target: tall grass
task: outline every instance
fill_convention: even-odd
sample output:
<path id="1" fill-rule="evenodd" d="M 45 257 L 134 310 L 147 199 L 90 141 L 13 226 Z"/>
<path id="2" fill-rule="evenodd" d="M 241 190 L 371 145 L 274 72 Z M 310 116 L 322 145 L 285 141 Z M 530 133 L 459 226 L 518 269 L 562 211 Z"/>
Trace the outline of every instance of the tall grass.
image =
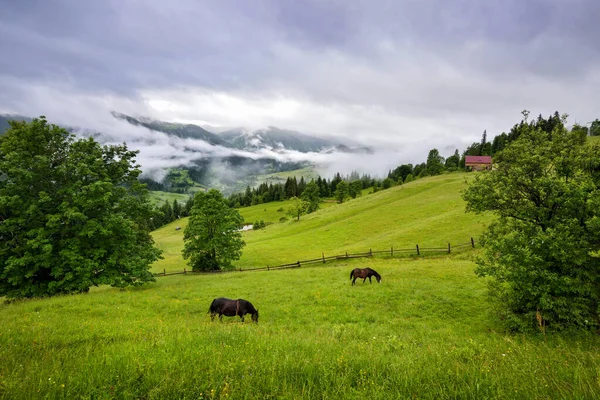
<path id="1" fill-rule="evenodd" d="M 20 302 L 0 306 L 0 397 L 19 399 L 48 398 L 195 398 L 248 399 L 259 398 L 370 398 L 379 399 L 402 398 L 596 398 L 600 396 L 598 336 L 514 336 L 501 333 L 489 312 L 482 281 L 474 277 L 472 261 L 442 258 L 421 260 L 372 260 L 350 261 L 319 268 L 203 276 L 168 277 L 144 288 L 121 291 L 109 288 L 94 289 L 89 294 Z M 238 317 L 212 322 L 207 312 L 211 299 L 220 296 L 249 299 L 260 311 L 259 323 L 240 323 Z M 375 268 L 383 277 L 382 283 L 350 285 L 349 270 L 358 265 Z"/>

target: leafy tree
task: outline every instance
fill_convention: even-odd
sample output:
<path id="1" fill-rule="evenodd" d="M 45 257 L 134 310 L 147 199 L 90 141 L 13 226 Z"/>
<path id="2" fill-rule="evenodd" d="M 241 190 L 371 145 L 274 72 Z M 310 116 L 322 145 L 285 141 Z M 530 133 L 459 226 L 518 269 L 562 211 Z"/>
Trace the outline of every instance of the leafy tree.
<path id="1" fill-rule="evenodd" d="M 437 175 L 441 173 L 444 169 L 444 159 L 439 153 L 438 149 L 432 149 L 429 153 L 427 159 L 426 168 L 429 175 Z"/>
<path id="2" fill-rule="evenodd" d="M 349 183 L 349 195 L 354 199 L 361 196 L 362 194 L 362 183 L 360 180 L 356 180 Z"/>
<path id="3" fill-rule="evenodd" d="M 458 149 L 456 149 L 454 155 L 451 156 L 446 159 L 445 163 L 445 167 L 448 168 L 458 168 L 460 160 L 460 157 Z"/>
<path id="4" fill-rule="evenodd" d="M 297 197 L 293 197 L 290 199 L 291 203 L 291 204 L 287 211 L 287 214 L 299 220 L 301 215 L 305 213 L 308 207 L 308 202 L 305 201 Z"/>
<path id="5" fill-rule="evenodd" d="M 589 133 L 592 136 L 600 136 L 600 121 L 599 119 L 595 119 L 591 124 L 590 126 Z"/>
<path id="6" fill-rule="evenodd" d="M 571 130 L 579 139 L 579 143 L 582 144 L 586 143 L 588 132 L 588 128 L 584 126 L 582 126 L 578 124 L 574 124 Z"/>
<path id="7" fill-rule="evenodd" d="M 404 164 L 395 168 L 392 172 L 392 178 L 396 181 L 400 183 L 405 182 L 406 178 L 408 175 L 413 173 L 413 165 L 411 164 Z"/>
<path id="8" fill-rule="evenodd" d="M 600 303 L 600 146 L 582 146 L 578 134 L 566 130 L 563 123 L 553 123 L 553 130 L 548 132 L 546 123 L 531 122 L 519 124 L 519 137 L 495 157 L 498 169 L 476 176 L 462 196 L 467 202 L 467 210 L 478 213 L 492 211 L 497 217 L 483 236 L 485 254 L 478 262 L 477 275 L 491 277 L 490 294 L 496 299 L 501 315 L 511 329 L 526 329 L 541 323 L 557 329 L 569 326 L 596 327 L 600 325 L 598 310 Z"/>
<path id="9" fill-rule="evenodd" d="M 404 182 L 404 183 L 408 183 L 414 181 L 414 178 L 412 174 L 409 174 L 406 178 Z"/>
<path id="10" fill-rule="evenodd" d="M 200 271 L 223 270 L 232 268 L 231 262 L 240 258 L 242 253 L 242 249 L 245 244 L 239 231 L 244 221 L 238 211 L 229 207 L 226 200 L 218 190 L 212 189 L 207 192 L 200 191 L 196 193 L 188 225 L 184 232 L 184 244 L 183 255 L 185 259 L 190 259 L 189 263 L 194 271 Z"/>
<path id="11" fill-rule="evenodd" d="M 382 189 L 388 189 L 392 187 L 394 183 L 394 182 L 391 178 L 387 178 L 382 181 Z"/>
<path id="12" fill-rule="evenodd" d="M 347 182 L 343 180 L 341 180 L 341 181 L 337 183 L 336 189 L 334 195 L 338 203 L 343 203 L 349 196 L 349 187 Z"/>
<path id="13" fill-rule="evenodd" d="M 306 212 L 311 213 L 319 209 L 320 199 L 319 188 L 313 179 L 312 181 L 307 184 L 300 198 L 307 203 Z"/>
<path id="14" fill-rule="evenodd" d="M 420 177 L 423 170 L 426 170 L 426 163 L 420 163 L 422 164 L 417 164 L 414 168 L 412 174 L 415 177 Z M 425 176 L 427 175 L 422 175 Z"/>
<path id="15" fill-rule="evenodd" d="M 102 146 L 92 138 L 76 140 L 74 136 L 58 126 L 48 124 L 44 116 L 29 122 L 11 122 L 10 127 L 0 139 L 0 296 L 15 298 L 44 296 L 62 293 L 85 292 L 92 286 L 104 284 L 121 287 L 155 280 L 149 270 L 150 264 L 160 258 L 160 251 L 154 247 L 149 231 L 152 224 L 153 209 L 148 199 L 147 188 L 137 180 L 141 172 L 135 162 L 137 152 L 128 150 L 126 146 Z"/>

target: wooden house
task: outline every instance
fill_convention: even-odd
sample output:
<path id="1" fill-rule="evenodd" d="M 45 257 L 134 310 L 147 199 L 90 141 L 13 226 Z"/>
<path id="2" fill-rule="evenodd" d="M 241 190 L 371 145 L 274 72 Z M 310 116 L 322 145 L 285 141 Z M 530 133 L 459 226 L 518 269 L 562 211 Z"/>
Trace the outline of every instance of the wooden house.
<path id="1" fill-rule="evenodd" d="M 465 158 L 465 167 L 468 171 L 469 169 L 473 170 L 492 170 L 492 160 L 491 156 L 470 156 L 466 155 Z"/>

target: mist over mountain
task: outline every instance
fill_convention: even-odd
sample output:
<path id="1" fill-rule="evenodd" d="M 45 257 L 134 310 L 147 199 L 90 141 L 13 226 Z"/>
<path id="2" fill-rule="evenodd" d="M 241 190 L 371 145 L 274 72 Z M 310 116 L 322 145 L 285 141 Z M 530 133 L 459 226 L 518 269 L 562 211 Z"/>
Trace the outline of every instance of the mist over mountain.
<path id="1" fill-rule="evenodd" d="M 361 168 L 356 162 L 356 154 L 375 154 L 371 148 L 343 139 L 322 138 L 300 132 L 273 127 L 251 131 L 243 128 L 230 129 L 220 133 L 215 133 L 196 125 L 161 121 L 143 117 L 134 117 L 122 113 L 112 112 L 116 126 L 104 124 L 95 129 L 93 125 L 82 127 L 66 124 L 60 124 L 69 131 L 83 137 L 93 137 L 102 144 L 114 144 L 126 142 L 130 148 L 141 151 L 138 159 L 142 167 L 143 177 L 151 189 L 181 192 L 188 192 L 205 188 L 215 187 L 227 194 L 235 191 L 244 190 L 247 185 L 254 186 L 257 176 L 261 175 L 312 167 L 325 176 Z M 0 115 L 0 135 L 9 127 L 8 120 L 13 119 L 31 121 L 27 116 Z M 367 172 L 384 174 L 387 170 L 383 169 Z"/>

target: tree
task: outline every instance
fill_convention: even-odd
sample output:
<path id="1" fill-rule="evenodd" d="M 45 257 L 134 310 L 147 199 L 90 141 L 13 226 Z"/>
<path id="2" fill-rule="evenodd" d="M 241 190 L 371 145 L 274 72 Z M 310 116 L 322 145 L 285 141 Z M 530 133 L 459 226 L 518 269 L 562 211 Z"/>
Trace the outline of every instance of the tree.
<path id="1" fill-rule="evenodd" d="M 349 187 L 347 182 L 343 180 L 342 180 L 337 183 L 336 189 L 334 194 L 335 198 L 338 202 L 339 203 L 343 203 L 349 196 Z"/>
<path id="2" fill-rule="evenodd" d="M 392 187 L 394 183 L 394 182 L 391 178 L 387 178 L 382 181 L 382 189 L 388 189 Z"/>
<path id="3" fill-rule="evenodd" d="M 306 212 L 311 213 L 319 209 L 320 200 L 319 189 L 317 185 L 313 179 L 312 181 L 307 184 L 300 198 L 307 203 Z"/>
<path id="4" fill-rule="evenodd" d="M 596 119 L 592 122 L 591 123 L 589 131 L 590 136 L 600 136 L 600 120 L 598 119 Z"/>
<path id="5" fill-rule="evenodd" d="M 525 329 L 541 323 L 557 329 L 569 326 L 596 327 L 600 325 L 598 310 L 600 303 L 600 147 L 582 145 L 577 133 L 568 132 L 562 123 L 553 123 L 554 129 L 548 133 L 547 125 L 534 122 L 519 125 L 519 137 L 496 155 L 498 169 L 476 176 L 462 196 L 467 202 L 467 210 L 478 213 L 492 211 L 497 217 L 483 236 L 484 255 L 478 262 L 477 275 L 491 277 L 490 294 L 496 299 L 500 313 L 511 329 Z"/>
<path id="6" fill-rule="evenodd" d="M 427 157 L 426 168 L 429 175 L 437 175 L 441 173 L 444 169 L 444 159 L 439 153 L 438 149 L 431 149 Z"/>
<path id="7" fill-rule="evenodd" d="M 362 194 L 362 183 L 360 180 L 356 180 L 349 183 L 349 196 L 353 198 L 354 199 L 361 196 Z"/>
<path id="8" fill-rule="evenodd" d="M 457 169 L 459 165 L 460 159 L 460 157 L 458 149 L 456 149 L 454 155 L 451 156 L 447 158 L 445 162 L 445 166 L 446 168 L 450 168 Z"/>
<path id="9" fill-rule="evenodd" d="M 200 191 L 196 193 L 188 225 L 184 232 L 184 244 L 183 255 L 185 259 L 190 259 L 189 263 L 194 271 L 203 271 L 224 270 L 232 268 L 231 262 L 240 258 L 242 253 L 242 249 L 245 244 L 239 231 L 244 221 L 238 211 L 229 207 L 226 200 L 218 190 L 212 189 L 207 192 Z"/>
<path id="10" fill-rule="evenodd" d="M 178 199 L 174 199 L 172 208 L 173 214 L 174 219 L 177 219 L 181 217 L 182 213 L 182 209 L 180 205 L 177 200 Z"/>
<path id="11" fill-rule="evenodd" d="M 587 140 L 588 133 L 588 128 L 584 126 L 578 125 L 580 124 L 575 123 L 572 128 L 571 131 L 579 138 L 579 142 L 580 144 L 584 144 Z"/>
<path id="12" fill-rule="evenodd" d="M 34 297 L 88 291 L 90 287 L 106 284 L 118 287 L 138 285 L 155 279 L 149 271 L 150 264 L 160 258 L 161 251 L 154 247 L 149 232 L 154 211 L 149 201 L 147 188 L 137 180 L 141 172 L 135 162 L 137 152 L 128 150 L 126 146 L 102 146 L 93 139 L 79 139 L 62 128 L 47 123 L 44 116 L 29 122 L 11 122 L 10 127 L 0 139 L 0 296 L 11 298 Z"/>
<path id="13" fill-rule="evenodd" d="M 309 203 L 297 197 L 293 197 L 290 199 L 291 203 L 290 206 L 287 211 L 287 214 L 299 220 L 301 215 L 305 213 L 307 209 Z"/>

